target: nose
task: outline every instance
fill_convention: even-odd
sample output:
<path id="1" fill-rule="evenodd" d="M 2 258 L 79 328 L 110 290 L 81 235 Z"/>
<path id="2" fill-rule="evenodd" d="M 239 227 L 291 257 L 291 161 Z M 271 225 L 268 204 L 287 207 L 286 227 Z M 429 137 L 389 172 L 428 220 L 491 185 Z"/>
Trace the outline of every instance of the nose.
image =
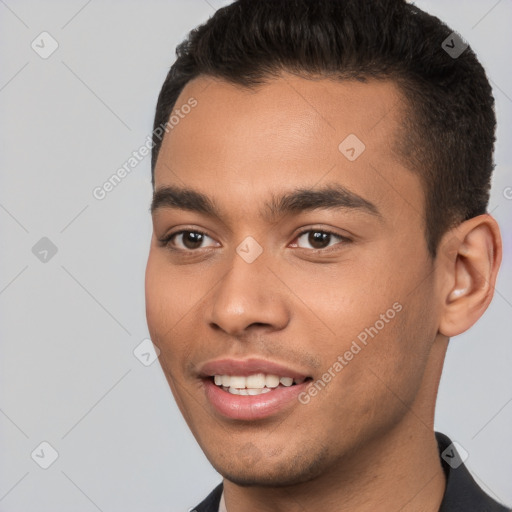
<path id="1" fill-rule="evenodd" d="M 231 267 L 218 284 L 211 296 L 211 304 L 207 320 L 212 328 L 220 329 L 232 336 L 243 336 L 248 330 L 258 328 L 265 328 L 270 331 L 284 329 L 290 320 L 289 309 L 279 281 L 271 271 L 266 267 L 262 256 L 251 263 L 247 263 L 235 252 Z"/>

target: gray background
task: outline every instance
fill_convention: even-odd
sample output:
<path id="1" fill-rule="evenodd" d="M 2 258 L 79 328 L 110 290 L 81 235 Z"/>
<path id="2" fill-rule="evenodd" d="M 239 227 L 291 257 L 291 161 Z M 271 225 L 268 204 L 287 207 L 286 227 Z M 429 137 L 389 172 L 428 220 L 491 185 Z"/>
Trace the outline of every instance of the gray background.
<path id="1" fill-rule="evenodd" d="M 227 2 L 210 0 L 126 1 L 56 1 L 0 0 L 0 83 L 1 149 L 0 224 L 1 230 L 0 319 L 0 511 L 184 511 L 196 504 L 221 479 L 206 461 L 180 415 L 157 362 L 146 367 L 132 352 L 148 336 L 144 306 L 144 272 L 151 231 L 148 209 L 151 195 L 149 156 L 101 201 L 94 198 L 91 190 L 103 184 L 143 144 L 150 131 L 157 94 L 174 56 L 174 48 L 187 32 Z M 490 208 L 503 229 L 505 256 L 493 304 L 478 325 L 451 342 L 439 394 L 436 427 L 458 441 L 470 455 L 466 463 L 486 492 L 512 505 L 512 424 L 511 343 L 512 289 L 512 176 L 511 169 L 512 85 L 510 65 L 512 6 L 508 0 L 418 1 L 419 6 L 441 17 L 468 39 L 488 71 L 494 87 L 499 121 L 497 164 Z M 60 44 L 50 58 L 42 59 L 30 45 L 45 30 Z M 38 446 L 45 440 L 58 452 L 58 459 L 46 470 L 39 465 L 51 462 L 51 449 Z M 55 255 L 43 253 L 48 242 L 31 249 L 45 236 L 58 248 Z"/>

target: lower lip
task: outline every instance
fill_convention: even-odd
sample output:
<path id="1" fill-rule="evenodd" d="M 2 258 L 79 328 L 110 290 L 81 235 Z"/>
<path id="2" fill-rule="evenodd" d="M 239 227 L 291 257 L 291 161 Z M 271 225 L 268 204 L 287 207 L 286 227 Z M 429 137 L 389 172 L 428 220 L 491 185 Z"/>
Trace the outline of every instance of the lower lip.
<path id="1" fill-rule="evenodd" d="M 277 414 L 293 403 L 299 404 L 298 396 L 306 387 L 310 381 L 286 387 L 279 386 L 271 391 L 257 395 L 236 395 L 232 394 L 218 386 L 210 379 L 203 379 L 206 395 L 209 401 L 217 412 L 226 417 L 232 419 L 248 421 L 262 419 Z"/>

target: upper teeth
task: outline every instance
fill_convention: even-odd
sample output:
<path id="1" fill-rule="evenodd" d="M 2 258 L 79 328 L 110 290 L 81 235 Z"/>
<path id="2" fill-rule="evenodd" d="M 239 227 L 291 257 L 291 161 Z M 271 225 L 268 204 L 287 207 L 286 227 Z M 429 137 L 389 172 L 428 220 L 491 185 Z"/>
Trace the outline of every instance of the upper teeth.
<path id="1" fill-rule="evenodd" d="M 247 376 L 221 375 L 214 375 L 214 381 L 216 385 L 228 388 L 245 389 L 252 389 L 273 388 L 278 387 L 280 383 L 286 387 L 291 386 L 293 383 L 300 384 L 306 379 L 302 378 L 294 379 L 290 377 L 280 377 L 276 375 L 267 375 L 259 373 Z"/>

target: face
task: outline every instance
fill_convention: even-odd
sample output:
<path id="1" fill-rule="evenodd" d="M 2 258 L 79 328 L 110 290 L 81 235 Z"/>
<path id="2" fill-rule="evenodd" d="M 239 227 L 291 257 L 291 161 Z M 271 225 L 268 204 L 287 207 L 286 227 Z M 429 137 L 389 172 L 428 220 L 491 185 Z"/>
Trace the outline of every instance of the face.
<path id="1" fill-rule="evenodd" d="M 212 465 L 229 480 L 244 485 L 287 485 L 311 480 L 352 459 L 356 448 L 382 440 L 401 425 L 423 391 L 431 347 L 437 331 L 437 309 L 433 265 L 426 247 L 423 191 L 418 177 L 402 165 L 394 149 L 400 123 L 402 98 L 392 82 L 335 82 L 324 79 L 312 81 L 286 74 L 251 91 L 203 76 L 187 84 L 176 104 L 175 110 L 193 99 L 197 102 L 165 136 L 155 171 L 155 195 L 152 214 L 154 230 L 146 273 L 147 318 L 152 340 L 161 351 L 160 362 L 184 418 Z"/>

